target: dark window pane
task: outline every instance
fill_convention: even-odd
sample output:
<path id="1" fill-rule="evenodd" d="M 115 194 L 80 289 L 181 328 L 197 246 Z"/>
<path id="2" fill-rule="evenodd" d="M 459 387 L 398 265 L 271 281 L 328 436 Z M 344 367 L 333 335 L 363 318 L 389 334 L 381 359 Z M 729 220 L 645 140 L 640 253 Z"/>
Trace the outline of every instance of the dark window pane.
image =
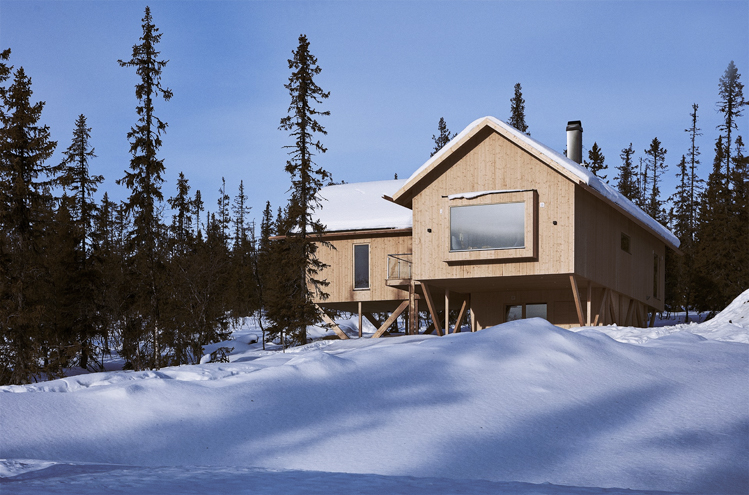
<path id="1" fill-rule="evenodd" d="M 526 304 L 526 318 L 532 318 L 536 317 L 540 318 L 547 319 L 547 304 Z"/>
<path id="2" fill-rule="evenodd" d="M 631 239 L 630 241 L 630 236 L 627 235 L 623 233 L 621 235 L 621 249 L 626 252 L 631 254 L 630 245 Z"/>
<path id="3" fill-rule="evenodd" d="M 500 249 L 516 249 L 525 247 L 525 206 L 524 202 L 511 203 L 450 207 L 450 251 L 460 251 Z"/>
<path id="4" fill-rule="evenodd" d="M 369 245 L 354 245 L 354 289 L 367 289 L 370 287 L 369 282 Z"/>
<path id="5" fill-rule="evenodd" d="M 506 313 L 506 322 L 508 322 L 522 319 L 522 305 L 516 305 L 514 306 L 508 306 Z"/>

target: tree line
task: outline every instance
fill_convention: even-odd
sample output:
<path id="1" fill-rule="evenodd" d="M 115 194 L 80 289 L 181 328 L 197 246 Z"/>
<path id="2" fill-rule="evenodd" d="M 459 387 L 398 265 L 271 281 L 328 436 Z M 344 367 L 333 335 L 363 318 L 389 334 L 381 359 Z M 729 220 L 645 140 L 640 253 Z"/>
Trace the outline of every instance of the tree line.
<path id="1" fill-rule="evenodd" d="M 293 139 L 286 168 L 292 178 L 291 201 L 273 218 L 270 203 L 265 206 L 258 239 L 242 181 L 233 201 L 222 178 L 217 209 L 208 213 L 199 190 L 192 192 L 188 179 L 180 172 L 173 196 L 164 199 L 164 161 L 158 154 L 168 124 L 158 117 L 157 101 L 168 102 L 174 93 L 162 83 L 162 73 L 168 62 L 159 58 L 160 33 L 147 6 L 142 22 L 142 33 L 129 58 L 117 61 L 121 67 L 135 70 L 139 80 L 135 88 L 137 120 L 127 134 L 131 155 L 129 167 L 116 182 L 130 190 L 129 198 L 119 203 L 110 200 L 106 191 L 99 202 L 94 197 L 104 178 L 91 172 L 96 156 L 85 114 L 76 118 L 72 139 L 60 163 L 49 163 L 58 143 L 51 140 L 48 126 L 40 124 L 44 102 L 32 102 L 31 79 L 20 66 L 16 71 L 10 64 L 11 49 L 0 52 L 0 315 L 0 384 L 21 384 L 29 381 L 62 376 L 65 369 L 76 365 L 94 371 L 104 370 L 107 359 L 115 353 L 125 360 L 125 368 L 138 370 L 198 362 L 203 355 L 203 346 L 229 339 L 231 323 L 265 309 L 266 318 L 260 322 L 265 338 L 290 342 L 306 342 L 306 325 L 317 320 L 316 308 L 311 305 L 311 289 L 322 295 L 326 282 L 317 275 L 323 265 L 316 261 L 313 236 L 323 228 L 312 216 L 318 190 L 331 176 L 314 163 L 314 156 L 326 150 L 315 136 L 326 131 L 314 118 L 329 113 L 313 107 L 328 96 L 311 80 L 320 70 L 304 35 L 288 67 L 293 71 L 286 86 L 292 96 L 288 114 L 279 124 Z M 285 239 L 271 243 L 270 238 L 280 233 Z M 165 219 L 166 204 L 172 216 Z"/>

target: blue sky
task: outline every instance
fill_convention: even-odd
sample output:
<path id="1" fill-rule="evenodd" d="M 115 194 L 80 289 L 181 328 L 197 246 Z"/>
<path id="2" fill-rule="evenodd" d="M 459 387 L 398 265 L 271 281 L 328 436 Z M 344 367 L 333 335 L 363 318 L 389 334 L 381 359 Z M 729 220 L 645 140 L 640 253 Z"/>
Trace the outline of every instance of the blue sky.
<path id="1" fill-rule="evenodd" d="M 92 162 L 92 172 L 105 175 L 104 189 L 115 199 L 125 199 L 129 191 L 113 182 L 123 176 L 130 159 L 126 134 L 135 121 L 134 69 L 119 68 L 117 59 L 128 59 L 140 33 L 144 7 L 150 4 L 154 21 L 163 34 L 160 50 L 168 62 L 162 81 L 175 92 L 173 100 L 156 104 L 156 114 L 169 124 L 160 155 L 166 162 L 164 197 L 174 195 L 177 175 L 183 170 L 193 190 L 200 189 L 208 209 L 214 211 L 222 176 L 233 198 L 242 179 L 257 220 L 267 199 L 276 207 L 286 203 L 289 178 L 283 170 L 289 136 L 277 128 L 289 105 L 287 61 L 301 33 L 307 34 L 322 71 L 316 82 L 332 96 L 320 107 L 332 113 L 320 119 L 329 134 L 321 139 L 330 151 L 317 160 L 338 181 L 353 182 L 407 177 L 429 157 L 440 116 L 454 133 L 485 114 L 507 120 L 514 83 L 521 82 L 526 103 L 526 117 L 532 137 L 560 151 L 566 147 L 565 125 L 568 120 L 583 120 L 585 149 L 598 142 L 611 169 L 620 164 L 619 151 L 631 142 L 639 158 L 654 136 L 668 149 L 664 196 L 670 194 L 679 158 L 688 150 L 689 115 L 692 103 L 699 103 L 703 178 L 710 171 L 719 118 L 716 108 L 718 80 L 733 59 L 746 85 L 749 75 L 749 1 L 545 1 L 435 2 L 66 1 L 0 0 L 0 48 L 12 48 L 11 65 L 23 66 L 32 79 L 33 101 L 47 101 L 41 118 L 59 144 L 53 162 L 70 143 L 75 119 L 82 112 L 88 119 L 97 156 Z M 748 115 L 738 125 L 746 137 Z"/>

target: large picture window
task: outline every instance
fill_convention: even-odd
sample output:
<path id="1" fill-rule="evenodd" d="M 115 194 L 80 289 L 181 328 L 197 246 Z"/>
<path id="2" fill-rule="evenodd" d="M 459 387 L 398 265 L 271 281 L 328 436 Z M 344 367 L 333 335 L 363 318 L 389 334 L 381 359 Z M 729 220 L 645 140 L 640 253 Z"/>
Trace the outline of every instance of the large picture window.
<path id="1" fill-rule="evenodd" d="M 461 206 L 450 207 L 450 251 L 494 250 L 499 249 L 520 249 L 525 248 L 525 202 L 520 202 Z"/>
<path id="2" fill-rule="evenodd" d="M 354 250 L 354 289 L 359 290 L 370 289 L 369 244 L 358 244 L 353 246 Z"/>

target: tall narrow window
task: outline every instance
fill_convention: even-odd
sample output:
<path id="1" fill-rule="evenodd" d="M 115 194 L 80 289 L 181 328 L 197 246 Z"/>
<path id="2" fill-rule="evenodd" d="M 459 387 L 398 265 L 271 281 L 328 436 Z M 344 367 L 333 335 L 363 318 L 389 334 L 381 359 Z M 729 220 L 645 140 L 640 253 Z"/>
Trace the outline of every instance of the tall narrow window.
<path id="1" fill-rule="evenodd" d="M 630 254 L 631 254 L 631 240 L 630 236 L 622 232 L 621 235 L 621 249 L 626 252 Z"/>
<path id="2" fill-rule="evenodd" d="M 359 244 L 354 246 L 354 290 L 370 289 L 369 262 L 369 244 Z"/>
<path id="3" fill-rule="evenodd" d="M 657 253 L 654 253 L 653 258 L 654 265 L 653 274 L 653 294 L 654 298 L 659 299 L 658 287 L 659 285 L 659 258 Z"/>

